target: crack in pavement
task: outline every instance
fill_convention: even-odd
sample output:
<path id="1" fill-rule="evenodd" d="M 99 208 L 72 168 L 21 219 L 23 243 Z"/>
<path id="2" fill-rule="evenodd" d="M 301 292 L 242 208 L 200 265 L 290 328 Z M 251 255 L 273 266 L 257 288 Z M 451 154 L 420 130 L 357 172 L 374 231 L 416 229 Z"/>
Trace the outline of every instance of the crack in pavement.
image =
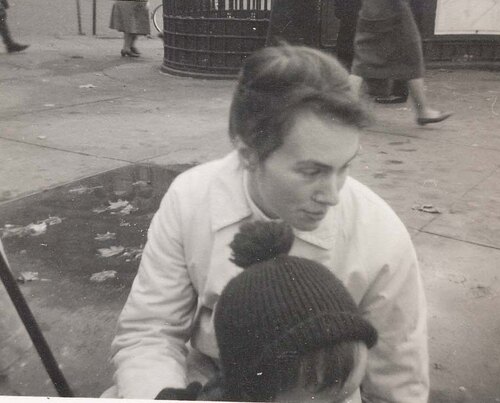
<path id="1" fill-rule="evenodd" d="M 428 234 L 433 235 L 444 238 L 460 242 L 468 244 L 487 248 L 496 250 L 500 250 L 500 247 L 494 245 L 486 244 L 479 242 L 472 241 L 459 238 L 452 236 L 439 233 L 436 233 L 431 231 L 421 230 L 417 229 L 418 233 Z"/>
<path id="2" fill-rule="evenodd" d="M 79 155 L 92 157 L 100 159 L 116 161 L 120 162 L 124 162 L 132 164 L 136 163 L 135 161 L 131 161 L 123 159 L 103 156 L 87 153 L 79 151 L 68 150 L 61 148 L 34 143 L 31 142 L 7 138 L 0 136 L 0 139 L 16 143 L 28 145 L 41 148 L 47 149 Z"/>
<path id="3" fill-rule="evenodd" d="M 106 102 L 121 99 L 125 97 L 111 97 L 113 98 L 108 98 L 97 100 L 78 103 L 61 106 L 49 107 L 38 109 L 34 109 L 17 113 L 2 115 L 0 112 L 0 117 L 3 119 L 7 119 L 22 116 L 33 114 L 37 114 L 37 113 L 50 111 L 67 109 L 68 108 L 87 105 L 96 104 L 102 102 Z"/>

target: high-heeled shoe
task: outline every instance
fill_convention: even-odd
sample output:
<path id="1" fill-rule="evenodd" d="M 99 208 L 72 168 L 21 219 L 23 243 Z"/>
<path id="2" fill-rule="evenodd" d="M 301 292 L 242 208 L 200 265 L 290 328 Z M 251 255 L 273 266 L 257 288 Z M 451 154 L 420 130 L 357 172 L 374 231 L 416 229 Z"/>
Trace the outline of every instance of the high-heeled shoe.
<path id="1" fill-rule="evenodd" d="M 123 49 L 121 51 L 121 56 L 124 57 L 126 56 L 131 57 L 140 57 L 140 55 L 131 51 L 132 50 L 128 51 Z"/>
<path id="2" fill-rule="evenodd" d="M 427 124 L 436 123 L 443 121 L 447 119 L 453 115 L 454 114 L 450 112 L 447 112 L 443 113 L 439 113 L 441 114 L 435 117 L 427 117 L 429 118 L 423 117 L 418 117 L 417 120 L 417 124 L 421 126 L 423 126 Z"/>

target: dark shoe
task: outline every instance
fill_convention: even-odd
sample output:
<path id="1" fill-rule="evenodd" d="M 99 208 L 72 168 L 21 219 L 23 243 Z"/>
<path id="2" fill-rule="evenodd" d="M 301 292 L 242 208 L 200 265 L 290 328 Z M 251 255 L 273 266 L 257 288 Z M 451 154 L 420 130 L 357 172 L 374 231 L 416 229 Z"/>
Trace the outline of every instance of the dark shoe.
<path id="1" fill-rule="evenodd" d="M 449 118 L 454 113 L 448 112 L 444 113 L 441 113 L 439 116 L 431 118 L 419 117 L 417 119 L 417 123 L 418 125 L 423 126 L 427 124 L 436 123 L 443 121 Z"/>
<path id="2" fill-rule="evenodd" d="M 131 51 L 132 50 L 128 51 L 122 49 L 121 52 L 121 56 L 124 57 L 126 56 L 131 57 L 140 57 L 140 55 Z"/>
<path id="3" fill-rule="evenodd" d="M 399 95 L 391 95 L 387 96 L 383 96 L 374 98 L 376 102 L 382 104 L 390 104 L 405 103 L 407 100 L 407 96 Z"/>
<path id="4" fill-rule="evenodd" d="M 135 54 L 139 55 L 142 53 L 140 52 L 139 52 L 137 48 L 133 46 L 131 46 L 130 50 L 132 51 L 130 52 L 137 53 Z"/>
<path id="5" fill-rule="evenodd" d="M 16 43 L 12 43 L 8 45 L 7 46 L 7 52 L 9 53 L 20 52 L 28 48 L 30 46 Z"/>

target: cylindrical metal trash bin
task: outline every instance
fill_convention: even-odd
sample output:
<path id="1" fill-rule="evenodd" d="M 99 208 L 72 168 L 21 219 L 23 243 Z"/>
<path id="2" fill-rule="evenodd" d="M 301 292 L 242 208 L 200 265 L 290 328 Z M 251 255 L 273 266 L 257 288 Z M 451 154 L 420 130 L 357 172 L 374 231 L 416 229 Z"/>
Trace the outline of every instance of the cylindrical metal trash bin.
<path id="1" fill-rule="evenodd" d="M 265 45 L 271 5 L 271 0 L 163 0 L 164 18 L 164 56 L 162 71 L 179 75 L 210 78 L 230 78 L 236 76 L 245 58 L 251 53 Z"/>

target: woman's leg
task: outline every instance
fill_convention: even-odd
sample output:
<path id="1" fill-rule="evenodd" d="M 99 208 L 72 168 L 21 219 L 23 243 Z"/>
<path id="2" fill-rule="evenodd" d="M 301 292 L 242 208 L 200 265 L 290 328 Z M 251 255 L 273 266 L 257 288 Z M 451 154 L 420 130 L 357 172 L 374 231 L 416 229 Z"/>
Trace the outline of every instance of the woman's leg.
<path id="1" fill-rule="evenodd" d="M 424 79 L 422 78 L 414 78 L 408 82 L 408 87 L 411 99 L 412 99 L 414 104 L 417 111 L 417 123 L 420 125 L 425 125 L 429 123 L 437 123 L 449 118 L 452 114 L 448 112 L 442 112 L 437 110 L 430 107 L 427 101 L 425 94 Z"/>
<path id="2" fill-rule="evenodd" d="M 135 46 L 136 41 L 138 36 L 137 34 L 130 34 L 132 35 L 131 48 L 130 46 L 131 51 L 137 54 L 141 54 L 140 53 Z"/>
<path id="3" fill-rule="evenodd" d="M 361 90 L 363 82 L 363 78 L 354 74 L 350 74 L 349 78 L 349 82 L 353 91 L 355 95 L 359 98 L 361 97 Z"/>
<path id="4" fill-rule="evenodd" d="M 452 113 L 444 113 L 435 109 L 431 108 L 428 104 L 425 92 L 424 82 L 424 78 L 416 78 L 408 81 L 409 93 L 416 107 L 417 121 L 420 124 L 435 123 L 447 119 Z"/>
<path id="5" fill-rule="evenodd" d="M 134 41 L 134 38 L 135 34 L 125 33 L 124 34 L 124 43 L 123 48 L 121 51 L 122 58 L 123 56 L 134 57 L 139 57 L 139 55 L 132 50 Z"/>
<path id="6" fill-rule="evenodd" d="M 431 117 L 431 115 L 436 115 L 440 112 L 429 108 L 425 92 L 424 83 L 424 78 L 416 78 L 408 81 L 410 95 L 415 105 L 418 118 L 419 117 Z"/>
<path id="7" fill-rule="evenodd" d="M 124 40 L 123 51 L 129 52 L 132 45 L 132 34 L 128 33 L 124 33 Z"/>

